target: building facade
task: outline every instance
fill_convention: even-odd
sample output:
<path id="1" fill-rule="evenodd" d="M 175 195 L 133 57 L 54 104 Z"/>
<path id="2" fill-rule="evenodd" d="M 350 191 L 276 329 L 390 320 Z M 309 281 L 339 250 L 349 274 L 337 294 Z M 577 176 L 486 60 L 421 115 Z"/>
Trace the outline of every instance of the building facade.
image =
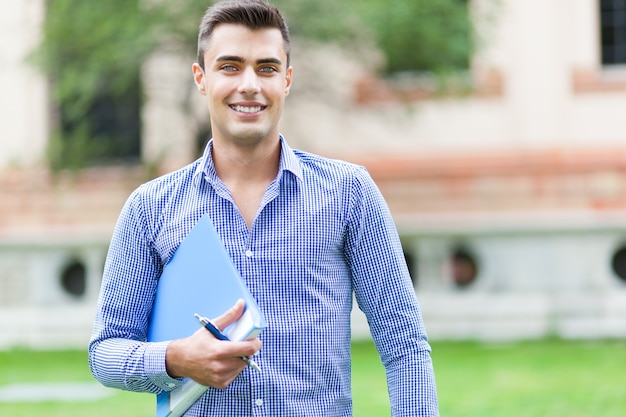
<path id="1" fill-rule="evenodd" d="M 470 3 L 483 42 L 472 60 L 468 83 L 461 93 L 441 95 L 427 84 L 377 78 L 359 56 L 328 46 L 294 45 L 294 85 L 285 110 L 282 129 L 291 146 L 366 165 L 387 199 L 400 233 L 431 338 L 517 339 L 556 336 L 578 338 L 626 337 L 626 136 L 621 113 L 626 106 L 626 61 L 622 2 L 589 0 L 475 0 Z M 44 12 L 41 0 L 11 0 L 0 5 L 1 94 L 0 153 L 0 346 L 47 344 L 51 346 L 79 345 L 87 340 L 108 241 L 119 210 L 131 190 L 147 177 L 140 167 L 91 168 L 80 174 L 53 175 L 44 167 L 50 120 L 46 78 L 22 60 L 36 43 Z M 199 118 L 205 117 L 200 98 L 194 96 L 190 67 L 194 57 L 155 54 L 146 64 L 141 79 L 148 99 L 143 108 L 142 160 L 165 171 L 193 160 Z M 354 311 L 354 336 L 368 335 L 362 315 Z M 191 100 L 191 112 L 180 109 L 186 100 Z M 324 65 L 324 76 L 314 70 Z"/>

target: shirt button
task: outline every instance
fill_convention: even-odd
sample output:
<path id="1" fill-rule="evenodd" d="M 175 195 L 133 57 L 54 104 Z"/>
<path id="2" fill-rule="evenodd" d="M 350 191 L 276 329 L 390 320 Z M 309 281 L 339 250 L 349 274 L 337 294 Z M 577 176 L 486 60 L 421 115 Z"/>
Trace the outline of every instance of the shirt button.
<path id="1" fill-rule="evenodd" d="M 177 384 L 171 383 L 167 383 L 167 387 L 170 388 L 174 388 L 176 385 Z"/>
<path id="2" fill-rule="evenodd" d="M 246 250 L 245 254 L 247 258 L 248 257 L 252 257 L 253 256 L 253 252 L 250 250 Z"/>
<path id="3" fill-rule="evenodd" d="M 260 407 L 261 406 L 263 405 L 263 400 L 261 399 L 256 399 L 255 401 L 255 405 Z"/>

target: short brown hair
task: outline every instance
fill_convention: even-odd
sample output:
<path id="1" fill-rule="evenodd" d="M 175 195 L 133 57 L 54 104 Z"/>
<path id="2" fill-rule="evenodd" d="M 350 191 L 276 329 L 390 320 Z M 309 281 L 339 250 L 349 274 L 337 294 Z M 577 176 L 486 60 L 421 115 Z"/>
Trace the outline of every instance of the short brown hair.
<path id="1" fill-rule="evenodd" d="M 284 47 L 287 58 L 287 66 L 289 66 L 291 45 L 289 31 L 285 21 L 278 9 L 274 6 L 262 0 L 225 0 L 217 3 L 208 8 L 203 17 L 200 25 L 198 39 L 198 63 L 204 70 L 204 54 L 208 46 L 211 35 L 216 26 L 220 24 L 238 24 L 243 25 L 250 29 L 255 30 L 265 28 L 276 28 L 280 30 L 284 43 Z"/>

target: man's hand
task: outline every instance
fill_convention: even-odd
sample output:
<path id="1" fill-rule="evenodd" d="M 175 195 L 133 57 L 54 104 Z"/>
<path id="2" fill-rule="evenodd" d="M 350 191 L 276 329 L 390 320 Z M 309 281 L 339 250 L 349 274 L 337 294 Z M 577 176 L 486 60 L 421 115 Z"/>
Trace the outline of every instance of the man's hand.
<path id="1" fill-rule="evenodd" d="M 188 377 L 203 385 L 222 389 L 229 385 L 247 365 L 241 358 L 243 356 L 250 357 L 261 348 L 261 341 L 257 338 L 241 342 L 223 341 L 217 339 L 208 331 L 201 326 L 194 334 L 189 337 L 172 341 L 168 346 L 166 352 L 166 370 L 172 378 Z M 221 316 L 212 321 L 219 329 L 223 329 L 242 316 L 244 309 L 244 300 L 239 300 L 234 306 Z"/>

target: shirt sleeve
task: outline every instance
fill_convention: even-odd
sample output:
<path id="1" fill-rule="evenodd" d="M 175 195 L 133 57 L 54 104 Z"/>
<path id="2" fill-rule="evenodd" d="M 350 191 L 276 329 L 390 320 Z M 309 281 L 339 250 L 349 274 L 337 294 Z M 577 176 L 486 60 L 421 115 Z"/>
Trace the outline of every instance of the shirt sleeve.
<path id="1" fill-rule="evenodd" d="M 410 277 L 397 231 L 384 198 L 365 169 L 361 168 L 356 172 L 351 189 L 347 221 L 346 253 L 351 269 L 356 301 L 367 318 L 372 336 L 386 370 L 392 417 L 429 417 L 438 416 L 438 402 L 429 344 L 414 289 Z"/>
<path id="2" fill-rule="evenodd" d="M 165 367 L 165 352 L 169 342 L 146 343 L 148 323 L 159 277 L 162 269 L 160 257 L 153 247 L 149 229 L 142 209 L 140 193 L 136 191 L 129 198 L 121 212 L 108 251 L 89 349 L 89 365 L 94 376 L 105 386 L 133 391 L 158 393 L 164 390 L 170 390 L 182 385 L 181 380 L 171 378 L 167 373 Z"/>

